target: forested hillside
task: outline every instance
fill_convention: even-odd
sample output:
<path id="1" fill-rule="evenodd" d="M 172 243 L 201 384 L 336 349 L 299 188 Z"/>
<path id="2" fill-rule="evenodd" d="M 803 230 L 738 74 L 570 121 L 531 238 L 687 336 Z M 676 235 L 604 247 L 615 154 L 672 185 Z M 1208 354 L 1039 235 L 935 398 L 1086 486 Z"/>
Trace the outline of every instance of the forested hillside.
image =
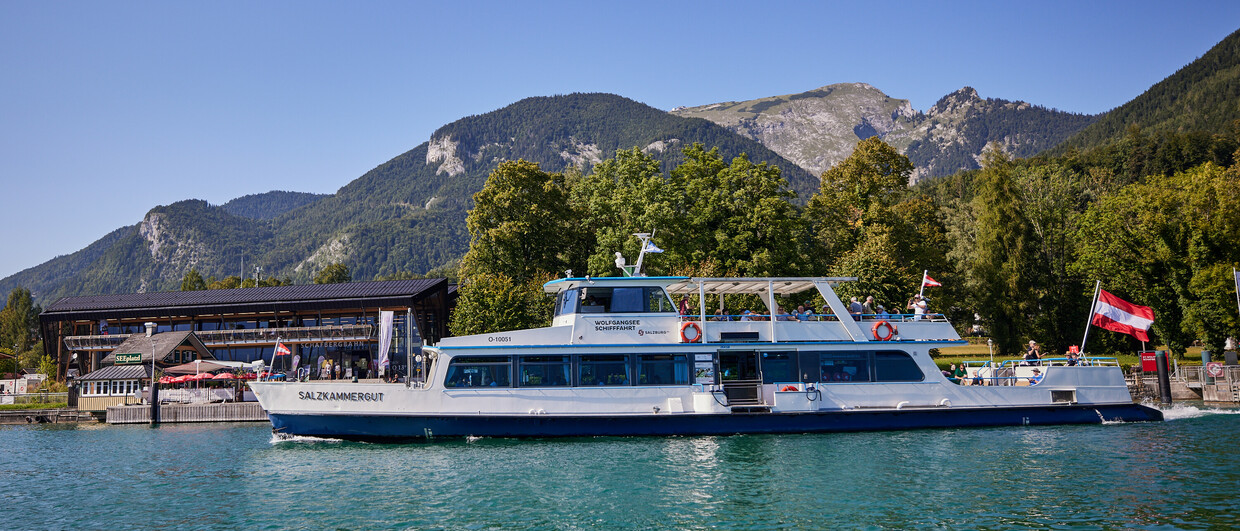
<path id="1" fill-rule="evenodd" d="M 1149 134 L 1176 133 L 1218 134 L 1231 135 L 1237 130 L 1236 120 L 1240 118 L 1240 29 L 1224 39 L 1199 58 L 1153 86 L 1137 97 L 1107 113 L 1095 123 L 1069 138 L 1056 153 L 1063 153 L 1069 148 L 1085 149 L 1105 145 L 1120 140 L 1133 128 L 1138 128 Z"/>
<path id="2" fill-rule="evenodd" d="M 284 191 L 272 191 L 266 193 L 246 195 L 229 201 L 221 206 L 226 211 L 236 216 L 264 220 L 272 219 L 286 212 L 309 204 L 328 196 L 327 194 L 315 194 L 302 192 Z"/>

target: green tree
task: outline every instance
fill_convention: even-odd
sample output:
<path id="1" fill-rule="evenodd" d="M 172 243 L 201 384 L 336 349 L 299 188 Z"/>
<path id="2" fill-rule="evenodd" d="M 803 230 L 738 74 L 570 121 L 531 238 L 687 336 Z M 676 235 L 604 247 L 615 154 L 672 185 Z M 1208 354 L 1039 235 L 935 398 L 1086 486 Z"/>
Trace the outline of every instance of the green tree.
<path id="1" fill-rule="evenodd" d="M 461 287 L 457 305 L 452 314 L 449 325 L 453 335 L 467 335 L 545 326 L 550 319 L 553 301 L 542 292 L 541 285 L 553 277 L 549 275 L 542 275 L 524 283 L 518 283 L 503 274 L 480 273 L 471 276 Z"/>
<path id="2" fill-rule="evenodd" d="M 207 279 L 208 289 L 214 290 L 221 289 L 234 289 L 242 287 L 242 282 L 240 276 L 230 276 L 223 279 L 217 280 L 213 277 Z"/>
<path id="3" fill-rule="evenodd" d="M 665 235 L 666 231 L 674 229 L 672 205 L 668 196 L 669 187 L 660 172 L 659 162 L 638 148 L 618 150 L 614 157 L 595 164 L 593 174 L 569 179 L 570 191 L 570 203 L 578 223 L 577 230 L 582 250 L 573 254 L 585 254 L 585 269 L 579 271 L 597 276 L 621 275 L 615 264 L 615 252 L 620 252 L 630 259 L 635 259 L 639 251 L 640 241 L 633 237 L 634 233 L 656 231 L 655 236 Z M 670 269 L 665 261 L 649 263 L 645 270 L 664 274 Z M 575 256 L 570 260 L 570 265 L 581 266 L 582 258 Z"/>
<path id="4" fill-rule="evenodd" d="M 519 160 L 500 163 L 490 175 L 482 190 L 474 195 L 475 208 L 469 212 L 466 222 L 471 238 L 469 250 L 461 261 L 461 275 L 467 279 L 480 274 L 493 274 L 507 276 L 516 284 L 523 284 L 546 272 L 563 270 L 567 265 L 563 255 L 566 239 L 574 234 L 572 217 L 568 202 L 568 189 L 563 175 L 543 172 L 536 163 Z"/>
<path id="5" fill-rule="evenodd" d="M 207 284 L 201 275 L 195 268 L 191 268 L 184 276 L 181 285 L 181 291 L 195 291 L 208 289 Z"/>
<path id="6" fill-rule="evenodd" d="M 352 278 L 349 268 L 345 264 L 337 262 L 330 264 L 325 267 L 314 277 L 314 284 L 323 284 L 344 283 L 351 282 Z"/>
<path id="7" fill-rule="evenodd" d="M 14 348 L 18 353 L 28 350 L 33 343 L 38 340 L 38 318 L 39 308 L 34 304 L 30 291 L 19 286 L 10 292 L 4 309 L 0 311 L 0 345 Z"/>
<path id="8" fill-rule="evenodd" d="M 796 195 L 781 176 L 780 169 L 763 163 L 755 164 L 743 153 L 726 162 L 716 147 L 708 151 L 699 143 L 684 149 L 685 161 L 673 170 L 668 184 L 675 209 L 671 214 L 677 225 L 660 232 L 667 237 L 661 243 L 668 252 L 668 260 L 679 271 L 700 274 L 732 274 L 748 276 L 796 275 L 808 268 L 801 247 L 803 227 L 792 201 Z"/>
<path id="9" fill-rule="evenodd" d="M 973 208 L 977 215 L 976 238 L 967 268 L 967 287 L 974 297 L 974 306 L 985 322 L 1001 355 L 1010 356 L 1019 352 L 1022 336 L 1027 330 L 1027 320 L 1034 305 L 1031 300 L 1031 264 L 1034 254 L 1030 224 L 1025 213 L 1025 208 L 1012 175 L 1012 163 L 998 145 L 992 144 L 984 156 Z"/>
<path id="10" fill-rule="evenodd" d="M 1224 169 L 1212 163 L 1206 163 L 1186 171 L 1167 176 L 1155 175 L 1143 182 L 1131 184 L 1093 204 L 1083 217 L 1078 235 L 1081 251 L 1075 266 L 1088 277 L 1100 279 L 1108 290 L 1135 303 L 1150 306 L 1155 312 L 1153 331 L 1175 354 L 1182 356 L 1193 340 L 1202 339 L 1212 350 L 1221 351 L 1224 336 L 1236 335 L 1237 327 L 1230 307 L 1235 300 L 1220 294 L 1227 286 L 1230 269 L 1240 263 L 1240 249 L 1235 244 L 1235 235 L 1240 233 L 1240 200 L 1235 191 L 1240 166 Z"/>

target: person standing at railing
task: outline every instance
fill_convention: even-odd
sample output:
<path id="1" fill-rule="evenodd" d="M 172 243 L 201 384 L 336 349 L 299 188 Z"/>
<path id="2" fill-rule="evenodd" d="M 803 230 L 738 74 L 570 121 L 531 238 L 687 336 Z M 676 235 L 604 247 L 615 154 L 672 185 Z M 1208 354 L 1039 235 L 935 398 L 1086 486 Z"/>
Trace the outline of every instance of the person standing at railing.
<path id="1" fill-rule="evenodd" d="M 863 310 L 862 304 L 858 301 L 857 297 L 851 297 L 848 309 L 850 314 L 855 321 L 860 321 Z"/>
<path id="2" fill-rule="evenodd" d="M 923 319 L 928 309 L 927 301 L 920 295 L 915 295 L 909 302 L 906 309 L 913 310 L 915 320 L 919 320 Z"/>
<path id="3" fill-rule="evenodd" d="M 1031 340 L 1030 339 L 1028 347 L 1021 364 L 1025 366 L 1039 366 L 1042 356 L 1040 349 L 1035 341 Z"/>
<path id="4" fill-rule="evenodd" d="M 873 296 L 867 296 L 864 303 L 862 305 L 862 310 L 861 312 L 863 316 L 875 314 L 875 301 Z"/>

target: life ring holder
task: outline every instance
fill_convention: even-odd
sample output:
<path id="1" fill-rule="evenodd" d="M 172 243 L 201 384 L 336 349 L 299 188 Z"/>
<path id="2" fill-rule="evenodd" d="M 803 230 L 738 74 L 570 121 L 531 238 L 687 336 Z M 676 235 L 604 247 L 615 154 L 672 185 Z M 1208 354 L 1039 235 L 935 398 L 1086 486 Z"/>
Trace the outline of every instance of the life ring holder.
<path id="1" fill-rule="evenodd" d="M 875 339 L 879 341 L 889 341 L 897 332 L 897 328 L 886 320 L 880 320 L 873 325 L 872 332 Z M 886 328 L 886 334 L 880 334 L 880 328 Z"/>
<path id="2" fill-rule="evenodd" d="M 702 329 L 698 324 L 692 321 L 687 321 L 682 323 L 680 329 L 680 338 L 683 343 L 697 343 L 701 341 L 702 337 Z M 689 337 L 686 332 L 689 328 L 693 328 L 693 336 Z"/>
<path id="3" fill-rule="evenodd" d="M 782 389 L 781 387 L 781 392 L 799 392 L 800 390 L 794 385 L 785 385 Z"/>

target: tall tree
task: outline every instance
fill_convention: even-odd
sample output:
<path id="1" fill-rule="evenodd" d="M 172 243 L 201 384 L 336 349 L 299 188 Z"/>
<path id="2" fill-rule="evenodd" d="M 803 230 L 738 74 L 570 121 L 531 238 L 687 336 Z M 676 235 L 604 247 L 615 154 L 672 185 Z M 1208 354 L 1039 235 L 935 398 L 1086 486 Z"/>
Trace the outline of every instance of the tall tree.
<path id="1" fill-rule="evenodd" d="M 470 249 L 462 260 L 461 275 L 468 278 L 478 274 L 503 274 L 518 283 L 524 283 L 544 272 L 563 270 L 567 264 L 563 256 L 565 237 L 574 234 L 571 211 L 568 205 L 568 191 L 563 174 L 552 174 L 542 171 L 536 163 L 519 160 L 500 163 L 490 175 L 482 190 L 474 195 L 475 208 L 470 211 L 466 221 L 471 237 Z"/>
<path id="2" fill-rule="evenodd" d="M 800 246 L 803 229 L 791 200 L 797 197 L 782 177 L 779 168 L 762 163 L 754 165 L 744 153 L 726 163 L 716 147 L 707 152 L 700 143 L 684 149 L 685 161 L 673 170 L 668 184 L 675 209 L 672 213 L 677 225 L 664 231 L 670 262 L 683 271 L 696 271 L 700 274 L 733 274 L 751 276 L 796 275 L 807 269 Z M 710 264 L 716 271 L 701 271 L 703 264 Z"/>
<path id="3" fill-rule="evenodd" d="M 567 266 L 566 250 L 577 238 L 564 175 L 544 172 L 535 163 L 519 160 L 501 163 L 490 175 L 483 189 L 474 196 L 475 203 L 466 220 L 471 237 L 470 248 L 461 262 L 460 273 L 464 280 L 457 306 L 452 315 L 450 325 L 454 333 L 479 333 L 544 325 L 552 303 L 541 291 L 540 284 Z"/>
<path id="4" fill-rule="evenodd" d="M 0 344 L 8 348 L 14 348 L 18 354 L 28 350 L 38 340 L 38 307 L 34 305 L 30 291 L 19 286 L 10 292 L 4 309 L 0 311 Z"/>
<path id="5" fill-rule="evenodd" d="M 191 268 L 184 276 L 181 285 L 181 291 L 191 291 L 204 290 L 208 289 L 206 282 L 196 268 Z"/>
<path id="6" fill-rule="evenodd" d="M 639 251 L 639 241 L 633 237 L 634 233 L 656 231 L 656 238 L 676 228 L 669 190 L 657 160 L 637 147 L 629 150 L 617 150 L 615 157 L 597 163 L 592 174 L 570 179 L 570 201 L 578 223 L 577 229 L 587 255 L 585 272 L 596 276 L 621 274 L 615 265 L 615 252 L 621 252 L 625 257 L 634 258 Z M 647 265 L 646 270 L 661 273 L 669 272 L 667 260 Z"/>
<path id="7" fill-rule="evenodd" d="M 1017 187 L 1012 175 L 1012 162 L 997 144 L 992 144 L 984 156 L 973 208 L 977 215 L 977 233 L 968 267 L 967 287 L 975 298 L 975 307 L 985 322 L 1001 354 L 1007 356 L 1019 353 L 1022 336 L 1027 330 L 1027 320 L 1033 305 L 1031 298 L 1031 264 L 1034 255 L 1030 225 Z"/>

